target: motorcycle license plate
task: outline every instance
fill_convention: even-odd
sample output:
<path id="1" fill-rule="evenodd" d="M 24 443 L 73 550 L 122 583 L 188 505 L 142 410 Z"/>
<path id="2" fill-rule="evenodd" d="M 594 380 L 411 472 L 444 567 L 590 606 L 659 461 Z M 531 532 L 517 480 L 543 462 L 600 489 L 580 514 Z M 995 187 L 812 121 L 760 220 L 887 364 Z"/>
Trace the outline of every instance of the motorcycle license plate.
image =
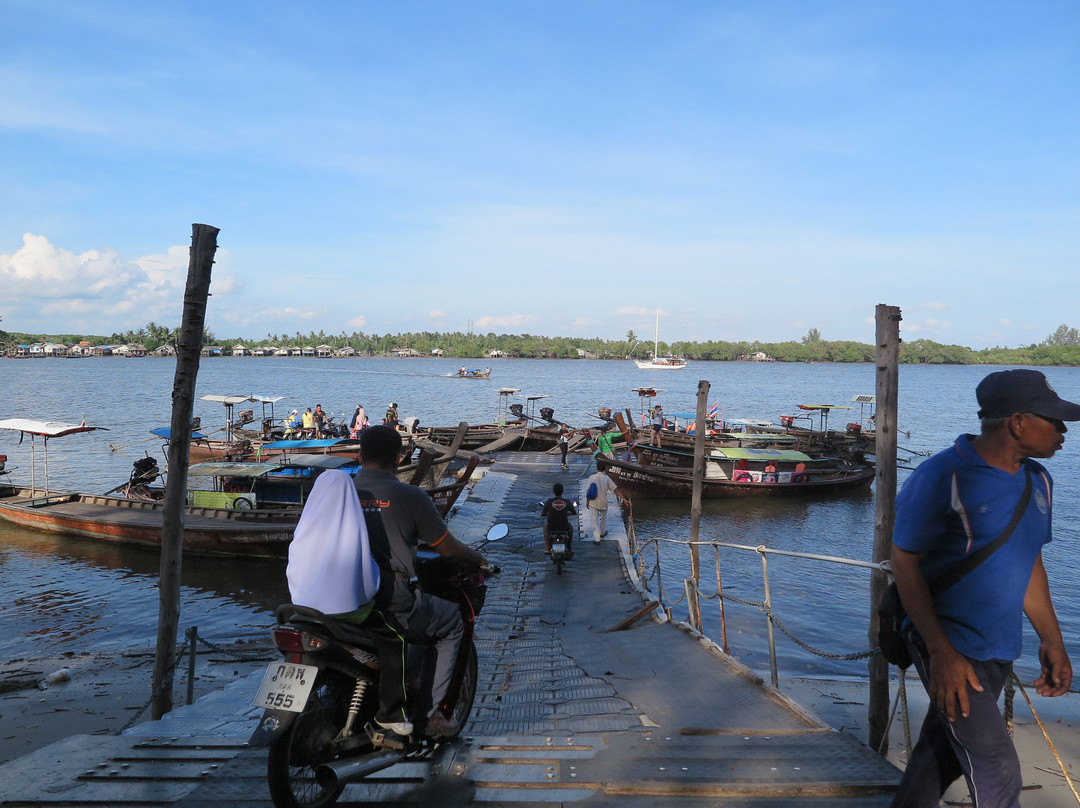
<path id="1" fill-rule="evenodd" d="M 259 690 L 252 703 L 262 707 L 298 712 L 303 710 L 314 683 L 318 667 L 282 662 L 272 662 L 268 667 L 265 673 Z"/>
<path id="2" fill-rule="evenodd" d="M 559 542 L 554 542 L 552 545 L 552 553 L 565 554 L 566 550 L 566 546 L 565 543 Z"/>

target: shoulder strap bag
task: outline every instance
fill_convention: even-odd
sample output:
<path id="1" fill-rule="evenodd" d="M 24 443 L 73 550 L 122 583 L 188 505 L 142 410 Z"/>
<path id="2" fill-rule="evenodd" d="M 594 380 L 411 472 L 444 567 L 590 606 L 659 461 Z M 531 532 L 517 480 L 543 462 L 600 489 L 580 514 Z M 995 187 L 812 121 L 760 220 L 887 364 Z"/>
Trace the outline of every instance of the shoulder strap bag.
<path id="1" fill-rule="evenodd" d="M 935 598 L 956 584 L 964 577 L 983 563 L 1007 542 L 1026 511 L 1031 498 L 1032 482 L 1030 471 L 1025 467 L 1025 488 L 1009 523 L 1000 535 L 994 540 L 950 567 L 929 584 L 931 597 Z M 899 632 L 906 614 L 894 581 L 883 594 L 877 610 L 879 621 L 879 647 L 884 659 L 902 669 L 910 666 L 912 661 L 905 642 Z"/>

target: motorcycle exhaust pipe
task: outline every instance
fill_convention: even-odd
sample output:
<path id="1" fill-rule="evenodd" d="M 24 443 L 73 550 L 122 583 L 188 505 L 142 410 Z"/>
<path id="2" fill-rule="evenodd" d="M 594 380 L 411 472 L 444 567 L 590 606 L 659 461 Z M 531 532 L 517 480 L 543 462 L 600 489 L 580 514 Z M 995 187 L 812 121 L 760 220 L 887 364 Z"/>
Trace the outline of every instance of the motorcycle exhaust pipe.
<path id="1" fill-rule="evenodd" d="M 334 761 L 318 766 L 314 776 L 321 787 L 331 789 L 357 781 L 369 775 L 387 768 L 405 759 L 405 753 L 400 750 L 391 750 L 372 754 L 357 758 Z"/>

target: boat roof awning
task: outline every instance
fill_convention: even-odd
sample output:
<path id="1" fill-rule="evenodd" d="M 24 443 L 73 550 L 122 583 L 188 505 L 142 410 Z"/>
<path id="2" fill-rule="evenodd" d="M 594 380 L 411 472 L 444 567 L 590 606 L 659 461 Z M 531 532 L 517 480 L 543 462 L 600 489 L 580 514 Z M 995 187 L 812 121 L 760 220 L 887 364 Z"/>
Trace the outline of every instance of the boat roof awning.
<path id="1" fill-rule="evenodd" d="M 168 441 L 171 440 L 171 427 L 162 427 L 151 430 L 151 434 Z M 207 439 L 208 436 L 202 433 L 193 430 L 191 434 L 191 440 L 198 440 Z"/>
<path id="2" fill-rule="evenodd" d="M 728 424 L 735 424 L 760 427 L 774 426 L 774 423 L 770 421 L 757 419 L 733 418 L 728 418 L 723 420 Z"/>
<path id="3" fill-rule="evenodd" d="M 280 464 L 274 463 L 233 462 L 219 461 L 211 461 L 192 465 L 188 469 L 188 477 L 209 477 L 220 476 L 253 478 L 263 476 L 270 472 L 280 468 Z"/>
<path id="4" fill-rule="evenodd" d="M 846 405 L 824 404 L 797 404 L 798 408 L 804 410 L 818 410 L 827 411 L 835 409 L 854 409 L 854 407 Z"/>
<path id="5" fill-rule="evenodd" d="M 278 469 L 297 467 L 319 469 L 339 469 L 349 466 L 358 466 L 358 462 L 355 457 L 343 455 L 319 454 L 297 454 L 288 456 L 287 462 L 276 465 Z"/>
<path id="6" fill-rule="evenodd" d="M 709 450 L 709 457 L 720 457 L 737 460 L 743 459 L 752 460 L 776 460 L 794 462 L 809 462 L 813 459 L 805 453 L 793 450 L 778 449 L 736 448 L 723 448 Z"/>
<path id="7" fill-rule="evenodd" d="M 745 443 L 749 442 L 772 443 L 788 443 L 795 444 L 799 439 L 797 436 L 780 432 L 720 432 L 722 436 Z"/>
<path id="8" fill-rule="evenodd" d="M 75 424 L 53 421 L 40 421 L 29 419 L 6 419 L 0 421 L 0 428 L 48 438 L 98 430 L 108 430 L 104 427 L 88 426 L 84 423 Z"/>
<path id="9" fill-rule="evenodd" d="M 198 397 L 201 400 L 221 403 L 227 406 L 231 406 L 245 402 L 256 402 L 266 404 L 273 404 L 283 399 L 283 397 L 269 397 L 257 395 L 236 395 L 226 396 L 209 394 Z"/>
<path id="10" fill-rule="evenodd" d="M 329 448 L 352 444 L 359 449 L 359 440 L 347 438 L 329 438 L 325 439 L 295 440 L 282 440 L 270 442 L 262 445 L 258 451 L 262 452 L 269 450 L 306 449 Z"/>
<path id="11" fill-rule="evenodd" d="M 551 397 L 547 394 L 534 394 L 525 396 L 527 401 L 534 401 L 543 399 Z"/>
<path id="12" fill-rule="evenodd" d="M 630 392 L 636 392 L 639 396 L 646 397 L 654 397 L 658 394 L 666 391 L 652 387 L 640 387 L 638 388 L 633 388 Z"/>
<path id="13" fill-rule="evenodd" d="M 852 402 L 860 404 L 876 404 L 876 395 L 866 394 L 860 394 L 853 397 Z"/>

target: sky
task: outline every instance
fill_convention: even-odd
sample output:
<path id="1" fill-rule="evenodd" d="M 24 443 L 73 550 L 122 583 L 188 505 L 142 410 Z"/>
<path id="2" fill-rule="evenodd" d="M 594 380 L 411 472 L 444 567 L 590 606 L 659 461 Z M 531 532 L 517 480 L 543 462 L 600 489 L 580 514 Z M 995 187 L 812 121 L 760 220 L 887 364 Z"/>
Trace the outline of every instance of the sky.
<path id="1" fill-rule="evenodd" d="M 876 304 L 901 307 L 901 337 L 983 348 L 1038 343 L 1062 324 L 1080 327 L 1080 124 L 1080 6 L 1073 2 L 949 2 L 614 0 L 387 2 L 360 0 L 153 3 L 118 0 L 0 0 L 0 328 L 15 332 L 111 335 L 151 323 L 180 325 L 193 223 L 220 227 L 206 323 L 217 336 L 262 339 L 268 335 L 466 331 L 623 339 L 629 330 L 651 341 L 658 313 L 660 340 L 796 341 L 815 328 L 824 339 L 873 343 Z"/>

